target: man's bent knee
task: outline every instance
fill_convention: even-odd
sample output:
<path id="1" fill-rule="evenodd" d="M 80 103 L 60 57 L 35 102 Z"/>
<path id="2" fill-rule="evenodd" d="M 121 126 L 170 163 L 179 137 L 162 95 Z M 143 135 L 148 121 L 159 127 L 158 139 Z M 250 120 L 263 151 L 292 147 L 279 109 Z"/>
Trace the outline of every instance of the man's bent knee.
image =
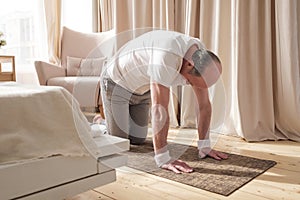
<path id="1" fill-rule="evenodd" d="M 130 144 L 136 145 L 140 145 L 144 143 L 146 139 L 147 138 L 142 138 L 131 136 L 129 136 Z"/>

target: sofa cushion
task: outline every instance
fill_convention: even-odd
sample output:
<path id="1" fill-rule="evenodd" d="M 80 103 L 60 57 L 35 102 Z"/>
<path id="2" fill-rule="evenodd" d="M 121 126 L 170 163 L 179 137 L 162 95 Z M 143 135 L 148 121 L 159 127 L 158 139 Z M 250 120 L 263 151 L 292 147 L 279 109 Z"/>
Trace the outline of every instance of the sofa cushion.
<path id="1" fill-rule="evenodd" d="M 85 58 L 89 57 L 92 53 L 98 46 L 101 43 L 108 39 L 113 37 L 114 35 L 114 30 L 104 32 L 96 33 L 84 33 L 76 31 L 73 30 L 66 27 L 63 27 L 63 32 L 61 42 L 61 63 L 62 67 L 67 68 L 67 56 L 69 56 L 81 58 Z"/>
<path id="2" fill-rule="evenodd" d="M 101 74 L 102 69 L 105 64 L 106 60 L 106 58 L 104 57 L 100 58 L 90 58 L 82 59 L 80 66 L 79 72 L 79 76 L 100 76 Z"/>
<path id="3" fill-rule="evenodd" d="M 52 86 L 59 86 L 63 87 L 69 91 L 71 93 L 72 93 L 75 98 L 79 103 L 81 107 L 97 107 L 101 104 L 100 89 L 100 77 L 96 76 L 87 76 L 89 77 L 81 76 L 69 76 L 65 77 L 58 77 L 52 78 L 47 81 L 47 85 Z"/>
<path id="4" fill-rule="evenodd" d="M 69 76 L 77 76 L 78 74 L 78 70 L 79 72 L 80 65 L 82 58 L 73 57 L 69 56 L 67 56 L 66 69 L 66 75 Z"/>
<path id="5" fill-rule="evenodd" d="M 97 58 L 79 58 L 75 57 L 67 56 L 67 76 L 100 76 L 104 63 L 105 65 L 106 59 L 105 57 Z"/>

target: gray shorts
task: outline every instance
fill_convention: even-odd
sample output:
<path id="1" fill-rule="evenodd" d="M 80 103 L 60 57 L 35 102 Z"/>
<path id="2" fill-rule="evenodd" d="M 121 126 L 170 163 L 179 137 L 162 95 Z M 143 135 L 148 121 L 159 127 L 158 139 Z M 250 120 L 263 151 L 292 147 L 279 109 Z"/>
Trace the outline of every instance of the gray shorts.
<path id="1" fill-rule="evenodd" d="M 111 135 L 129 139 L 131 144 L 142 144 L 145 140 L 147 136 L 149 119 L 149 110 L 151 102 L 151 95 L 149 91 L 142 95 L 132 93 L 113 82 L 110 78 L 103 77 L 101 81 L 101 92 L 104 109 L 105 116 L 108 132 Z"/>

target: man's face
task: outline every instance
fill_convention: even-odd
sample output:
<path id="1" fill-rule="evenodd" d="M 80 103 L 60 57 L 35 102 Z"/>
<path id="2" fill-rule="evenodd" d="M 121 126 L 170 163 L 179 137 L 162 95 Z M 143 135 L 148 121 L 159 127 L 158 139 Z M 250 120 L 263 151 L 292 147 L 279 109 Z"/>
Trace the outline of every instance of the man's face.
<path id="1" fill-rule="evenodd" d="M 203 76 L 202 74 L 202 78 L 203 78 L 207 88 L 211 86 L 216 83 L 220 76 L 222 72 L 222 67 L 220 63 L 214 61 L 212 62 L 211 62 L 209 66 L 205 69 Z"/>

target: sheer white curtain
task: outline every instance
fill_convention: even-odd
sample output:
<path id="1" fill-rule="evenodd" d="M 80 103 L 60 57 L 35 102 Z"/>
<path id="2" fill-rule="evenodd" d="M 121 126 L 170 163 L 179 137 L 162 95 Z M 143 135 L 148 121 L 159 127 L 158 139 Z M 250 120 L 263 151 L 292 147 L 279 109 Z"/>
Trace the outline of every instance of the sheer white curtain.
<path id="1" fill-rule="evenodd" d="M 113 0 L 113 17 L 114 21 L 113 25 L 117 33 L 130 29 L 134 29 L 148 27 L 160 28 L 170 30 L 174 29 L 174 0 L 142 0 L 144 1 L 136 0 Z"/>
<path id="2" fill-rule="evenodd" d="M 272 84 L 272 60 L 271 1 L 262 1 L 252 0 L 238 1 L 227 0 L 223 1 L 213 0 L 203 0 L 201 1 L 186 1 L 186 8 L 192 8 L 199 13 L 191 12 L 186 12 L 188 17 L 185 20 L 185 33 L 198 36 L 203 41 L 207 48 L 213 51 L 220 56 L 224 67 L 222 78 L 224 86 L 210 92 L 214 95 L 223 92 L 227 95 L 213 99 L 213 110 L 222 115 L 225 109 L 224 125 L 219 132 L 237 134 L 249 140 L 256 140 L 271 139 L 264 136 L 274 133 L 273 93 Z M 182 126 L 190 126 L 194 125 L 194 110 L 186 103 L 192 100 L 186 96 L 192 96 L 191 88 L 183 88 L 184 101 L 182 105 Z M 195 23 L 191 24 L 191 19 L 194 19 Z M 220 110 L 215 110 L 217 106 Z"/>
<path id="3" fill-rule="evenodd" d="M 61 15 L 62 17 L 61 24 L 77 31 L 86 32 L 92 32 L 93 30 L 93 11 L 92 13 L 93 8 L 92 8 L 94 0 L 61 0 L 62 2 L 62 6 Z"/>
<path id="4" fill-rule="evenodd" d="M 0 55 L 11 55 L 15 56 L 16 66 L 16 81 L 20 83 L 31 84 L 38 84 L 38 81 L 33 62 L 37 59 L 45 60 L 48 56 L 47 52 L 46 31 L 45 27 L 44 8 L 43 0 L 0 0 L 0 31 L 4 32 L 7 41 L 7 45 L 0 49 Z"/>
<path id="5" fill-rule="evenodd" d="M 49 48 L 48 49 L 49 61 L 53 63 L 60 64 L 60 53 L 61 45 L 60 43 L 62 27 L 65 26 L 74 30 L 82 32 L 93 32 L 94 28 L 94 17 L 93 8 L 95 0 L 44 0 L 44 8 L 46 20 L 47 34 L 48 44 Z"/>
<path id="6" fill-rule="evenodd" d="M 47 34 L 48 54 L 49 60 L 51 63 L 60 64 L 60 49 L 61 23 L 61 0 L 44 0 L 44 7 L 46 22 Z"/>
<path id="7" fill-rule="evenodd" d="M 94 9 L 93 7 L 94 30 L 97 32 L 107 31 L 113 29 L 114 25 L 113 24 L 114 19 L 113 10 L 113 1 L 109 0 L 94 0 L 93 5 Z"/>
<path id="8" fill-rule="evenodd" d="M 275 7 L 274 12 L 276 23 L 275 30 L 276 28 L 276 56 L 274 68 L 274 78 L 275 82 L 274 89 L 275 103 L 274 101 L 276 126 L 282 135 L 281 137 L 288 138 L 293 140 L 300 141 L 300 34 L 300 2 L 297 0 L 284 1 L 286 0 L 276 0 L 274 7 Z"/>

